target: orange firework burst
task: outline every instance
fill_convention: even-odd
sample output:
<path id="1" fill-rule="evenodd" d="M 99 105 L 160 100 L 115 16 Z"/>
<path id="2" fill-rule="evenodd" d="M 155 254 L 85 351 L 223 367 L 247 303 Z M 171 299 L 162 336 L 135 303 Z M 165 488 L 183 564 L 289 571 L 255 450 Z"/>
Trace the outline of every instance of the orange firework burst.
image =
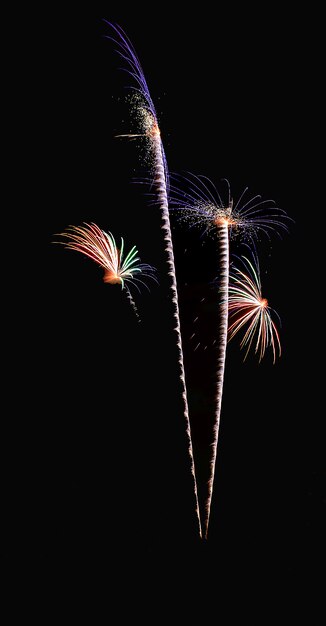
<path id="1" fill-rule="evenodd" d="M 155 268 L 147 264 L 139 263 L 138 251 L 134 245 L 124 259 L 124 241 L 122 237 L 120 249 L 118 249 L 113 235 L 102 230 L 94 223 L 89 224 L 85 222 L 85 226 L 69 226 L 64 233 L 58 233 L 69 240 L 65 243 L 61 242 L 66 248 L 80 252 L 94 261 L 104 269 L 103 281 L 107 284 L 121 284 L 122 289 L 126 290 L 127 296 L 135 311 L 138 317 L 137 309 L 133 300 L 129 289 L 128 284 L 132 284 L 139 290 L 138 284 L 142 284 L 148 289 L 147 285 L 139 276 L 152 278 L 156 283 L 157 281 L 154 275 Z"/>
<path id="2" fill-rule="evenodd" d="M 258 259 L 254 258 L 252 263 L 247 257 L 241 257 L 244 269 L 234 268 L 234 271 L 230 271 L 229 302 L 230 325 L 229 326 L 229 340 L 233 338 L 241 329 L 246 329 L 240 344 L 241 348 L 248 347 L 244 356 L 245 360 L 251 347 L 255 343 L 255 353 L 259 352 L 259 363 L 264 355 L 267 347 L 272 347 L 273 355 L 273 361 L 275 364 L 277 348 L 280 357 L 281 353 L 281 347 L 279 335 L 276 326 L 271 317 L 272 310 L 268 305 L 267 299 L 262 297 L 261 283 Z"/>

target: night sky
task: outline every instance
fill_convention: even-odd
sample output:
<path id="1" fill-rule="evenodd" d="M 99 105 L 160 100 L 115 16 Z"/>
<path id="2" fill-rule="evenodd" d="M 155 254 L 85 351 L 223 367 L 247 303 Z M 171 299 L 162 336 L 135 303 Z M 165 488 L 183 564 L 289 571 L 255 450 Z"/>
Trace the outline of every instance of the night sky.
<path id="1" fill-rule="evenodd" d="M 184 17 L 133 9 L 113 10 L 109 3 L 103 12 L 91 13 L 85 8 L 73 14 L 55 9 L 38 29 L 33 51 L 33 83 L 30 89 L 36 142 L 28 226 L 35 251 L 31 265 L 35 272 L 28 300 L 29 329 L 25 336 L 19 370 L 27 372 L 26 401 L 29 417 L 19 431 L 28 444 L 27 459 L 19 473 L 22 519 L 12 544 L 5 545 L 9 556 L 18 541 L 22 561 L 67 589 L 75 579 L 105 581 L 113 574 L 110 590 L 129 598 L 135 592 L 141 613 L 149 598 L 183 597 L 183 580 L 208 608 L 211 592 L 216 605 L 231 594 L 230 616 L 242 593 L 247 597 L 243 615 L 254 615 L 259 597 L 266 611 L 278 612 L 285 598 L 288 613 L 301 606 L 302 591 L 309 585 L 317 592 L 323 549 L 325 514 L 323 421 L 314 394 L 313 353 L 314 320 L 305 300 L 313 247 L 307 240 L 307 209 L 314 201 L 312 137 L 319 123 L 310 101 L 317 77 L 311 68 L 313 23 L 303 15 L 287 18 L 270 6 L 253 12 L 230 8 L 185 13 Z M 149 202 L 148 187 L 135 181 L 149 174 L 143 142 L 114 138 L 134 127 L 125 98 L 130 81 L 111 43 L 102 36 L 110 33 L 101 18 L 119 23 L 130 37 L 138 53 L 158 115 L 169 171 L 205 174 L 226 194 L 223 178 L 228 178 L 235 201 L 247 185 L 251 194 L 271 198 L 294 220 L 287 235 L 257 241 L 264 295 L 280 315 L 282 354 L 274 366 L 269 349 L 262 362 L 252 353 L 244 363 L 238 337 L 228 345 L 216 473 L 208 544 L 198 541 L 178 375 L 177 354 L 159 210 Z M 208 476 L 208 456 L 214 408 L 216 309 L 218 265 L 216 239 L 203 237 L 200 229 L 189 230 L 173 213 L 171 217 L 190 415 L 200 500 L 202 507 Z M 88 220 L 138 248 L 141 261 L 156 266 L 159 284 L 134 295 L 142 320 L 139 324 L 121 288 L 103 284 L 102 270 L 89 260 L 52 243 L 69 224 L 79 225 Z M 231 241 L 231 255 L 245 252 L 240 240 Z"/>

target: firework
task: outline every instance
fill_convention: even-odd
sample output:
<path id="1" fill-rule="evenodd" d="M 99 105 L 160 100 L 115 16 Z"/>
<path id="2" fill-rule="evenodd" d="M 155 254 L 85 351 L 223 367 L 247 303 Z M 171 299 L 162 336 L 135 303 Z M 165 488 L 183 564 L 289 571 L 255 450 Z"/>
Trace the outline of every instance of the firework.
<path id="1" fill-rule="evenodd" d="M 229 288 L 229 242 L 232 235 L 239 235 L 252 242 L 263 232 L 269 238 L 272 231 L 280 235 L 282 231 L 288 231 L 287 222 L 288 218 L 284 211 L 276 207 L 274 202 L 270 200 L 262 200 L 259 194 L 246 201 L 248 187 L 244 190 L 239 199 L 234 206 L 229 184 L 225 179 L 228 191 L 227 202 L 223 201 L 217 189 L 209 179 L 203 176 L 196 176 L 189 173 L 185 176 L 174 175 L 173 179 L 177 184 L 170 185 L 170 209 L 180 211 L 181 219 L 186 221 L 190 226 L 202 227 L 203 232 L 218 238 L 219 294 L 219 319 L 217 343 L 216 400 L 211 459 L 210 464 L 210 472 L 205 510 L 204 535 L 207 539 L 214 480 L 218 438 L 222 401 L 225 365 L 228 330 Z M 186 192 L 180 189 L 180 183 L 187 188 Z"/>
<path id="2" fill-rule="evenodd" d="M 134 139 L 141 137 L 146 137 L 149 141 L 149 148 L 153 154 L 154 165 L 153 169 L 156 184 L 158 191 L 163 181 L 165 195 L 168 187 L 168 169 L 156 112 L 142 68 L 136 52 L 129 38 L 119 25 L 113 24 L 104 19 L 105 23 L 114 30 L 115 36 L 113 37 L 105 35 L 105 38 L 113 41 L 117 47 L 116 51 L 123 60 L 126 65 L 125 70 L 136 84 L 128 87 L 133 93 L 132 105 L 133 115 L 135 119 L 139 132 L 116 135 L 118 137 L 124 137 Z M 169 215 L 167 209 L 167 219 L 169 224 Z M 164 178 L 161 182 L 161 176 Z"/>
<path id="3" fill-rule="evenodd" d="M 120 249 L 118 249 L 113 235 L 102 230 L 94 223 L 84 223 L 84 226 L 69 226 L 65 232 L 59 233 L 59 235 L 68 239 L 68 242 L 55 242 L 62 243 L 66 248 L 80 252 L 94 261 L 104 269 L 103 281 L 107 284 L 120 284 L 122 288 L 125 292 L 138 318 L 139 318 L 137 308 L 130 292 L 129 285 L 133 285 L 139 292 L 139 285 L 144 285 L 148 290 L 148 287 L 142 278 L 150 278 L 157 282 L 154 274 L 155 270 L 151 265 L 139 263 L 138 251 L 134 245 L 124 258 L 124 241 L 122 237 Z"/>
<path id="4" fill-rule="evenodd" d="M 269 237 L 272 232 L 280 236 L 282 232 L 288 231 L 287 223 L 290 219 L 284 211 L 276 206 L 273 200 L 263 200 L 260 194 L 247 199 L 248 186 L 244 189 L 235 205 L 233 201 L 228 181 L 223 179 L 228 189 L 227 202 L 223 201 L 215 185 L 206 176 L 198 176 L 188 173 L 184 176 L 174 174 L 173 179 L 177 184 L 170 184 L 170 210 L 181 211 L 180 218 L 191 227 L 197 226 L 203 230 L 203 234 L 207 234 L 215 237 L 217 227 L 226 226 L 231 238 L 241 234 L 241 238 L 251 242 L 257 239 L 261 233 Z M 186 185 L 187 192 L 180 189 Z"/>
<path id="5" fill-rule="evenodd" d="M 199 533 L 201 537 L 201 527 L 196 478 L 189 416 L 181 334 L 176 276 L 168 203 L 168 195 L 169 179 L 166 159 L 155 109 L 144 74 L 135 50 L 128 37 L 119 26 L 106 22 L 114 31 L 115 36 L 106 38 L 113 40 L 117 47 L 117 51 L 127 66 L 126 70 L 137 86 L 131 88 L 136 94 L 137 119 L 141 127 L 141 133 L 130 133 L 129 137 L 145 136 L 149 141 L 149 146 L 153 159 L 153 181 L 157 204 L 161 212 L 162 226 L 164 237 L 168 274 L 172 279 L 170 284 L 173 306 L 174 306 L 175 330 L 177 337 L 179 374 L 182 386 L 182 392 L 187 441 L 190 463 L 190 467 L 193 478 L 195 504 Z"/>
<path id="6" fill-rule="evenodd" d="M 246 329 L 240 344 L 241 348 L 247 347 L 244 359 L 246 358 L 251 347 L 255 344 L 255 353 L 259 352 L 259 363 L 264 355 L 267 347 L 271 347 L 273 354 L 273 363 L 275 363 L 277 349 L 280 357 L 281 351 L 280 338 L 275 324 L 272 318 L 273 309 L 268 305 L 267 299 L 262 296 L 260 273 L 258 261 L 257 257 L 253 257 L 253 262 L 246 257 L 241 258 L 243 269 L 234 268 L 230 273 L 229 300 L 229 341 L 241 330 Z"/>

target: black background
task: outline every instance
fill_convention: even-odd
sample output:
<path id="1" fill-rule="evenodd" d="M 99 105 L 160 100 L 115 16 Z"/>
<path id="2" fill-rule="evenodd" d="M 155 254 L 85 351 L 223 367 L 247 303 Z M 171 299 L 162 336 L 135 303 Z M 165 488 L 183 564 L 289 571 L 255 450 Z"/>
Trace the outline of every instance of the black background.
<path id="1" fill-rule="evenodd" d="M 285 15 L 273 8 L 244 12 L 235 7 L 161 14 L 155 8 L 113 9 L 108 5 L 101 13 L 56 11 L 35 19 L 30 62 L 25 62 L 19 91 L 28 138 L 21 151 L 28 208 L 26 240 L 32 242 L 26 287 L 19 306 L 24 322 L 16 365 L 21 383 L 11 404 L 23 401 L 15 433 L 23 448 L 16 469 L 18 489 L 7 489 L 19 510 L 12 535 L 5 535 L 4 553 L 40 576 L 46 588 L 55 588 L 58 598 L 80 584 L 105 590 L 113 607 L 118 596 L 131 602 L 132 611 L 145 615 L 154 597 L 159 614 L 170 598 L 179 599 L 183 612 L 199 610 L 198 623 L 208 614 L 218 617 L 221 606 L 251 617 L 284 611 L 301 611 L 308 588 L 318 595 L 325 515 L 323 422 L 315 391 L 313 344 L 318 323 L 310 296 L 314 291 L 315 173 L 313 143 L 318 127 L 315 90 L 318 82 L 313 41 L 314 21 L 312 15 Z M 205 546 L 198 540 L 181 402 L 176 349 L 159 210 L 149 205 L 145 188 L 131 181 L 147 173 L 143 144 L 114 137 L 133 128 L 125 98 L 131 79 L 124 73 L 102 17 L 122 25 L 138 52 L 157 112 L 170 171 L 188 171 L 209 176 L 223 193 L 222 177 L 228 178 L 235 200 L 247 185 L 251 194 L 272 198 L 294 221 L 287 236 L 258 242 L 264 293 L 281 317 L 282 357 L 273 366 L 270 352 L 260 365 L 253 355 L 244 363 L 237 339 L 228 346 L 223 403 L 209 538 Z M 205 494 L 215 376 L 213 339 L 216 326 L 214 279 L 217 275 L 216 242 L 186 228 L 171 215 L 188 394 L 201 505 Z M 136 244 L 142 260 L 157 267 L 160 284 L 135 296 L 142 320 L 140 325 L 120 288 L 104 285 L 101 270 L 89 260 L 53 244 L 55 233 L 90 220 L 130 246 Z M 241 254 L 241 245 L 234 240 L 230 251 Z M 202 345 L 195 351 L 194 330 Z M 308 623 L 320 624 L 321 614 Z M 307 604 L 313 612 L 314 599 Z"/>

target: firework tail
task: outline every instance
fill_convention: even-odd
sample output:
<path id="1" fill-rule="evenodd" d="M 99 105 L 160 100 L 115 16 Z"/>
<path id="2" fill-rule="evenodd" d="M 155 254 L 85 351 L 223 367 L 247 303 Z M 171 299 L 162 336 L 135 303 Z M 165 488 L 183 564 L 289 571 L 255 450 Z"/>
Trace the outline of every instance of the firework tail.
<path id="1" fill-rule="evenodd" d="M 215 419 L 213 429 L 213 436 L 211 457 L 210 464 L 210 474 L 208 484 L 208 493 L 205 507 L 204 536 L 207 540 L 214 481 L 220 420 L 222 401 L 224 377 L 228 329 L 228 299 L 229 277 L 229 229 L 227 224 L 221 224 L 217 229 L 219 245 L 219 295 L 220 299 L 219 304 L 219 319 L 217 349 L 216 394 L 216 398 Z"/>
<path id="2" fill-rule="evenodd" d="M 158 204 L 162 218 L 162 228 L 166 246 L 168 273 L 171 279 L 172 300 L 175 310 L 174 314 L 175 320 L 175 331 L 177 335 L 179 374 L 182 387 L 182 394 L 186 427 L 187 444 L 194 490 L 195 504 L 199 535 L 202 537 L 202 533 L 198 498 L 196 477 L 188 406 L 183 353 L 176 277 L 172 239 L 169 214 L 167 189 L 168 181 L 168 172 L 164 150 L 157 122 L 156 113 L 141 66 L 133 46 L 121 28 L 105 21 L 113 29 L 119 38 L 114 40 L 120 48 L 120 54 L 128 64 L 132 71 L 130 73 L 136 80 L 140 91 L 144 97 L 155 121 L 155 131 L 151 135 L 152 141 L 151 143 L 154 155 L 154 184 L 156 189 Z"/>
<path id="3" fill-rule="evenodd" d="M 138 322 L 141 322 L 137 307 L 129 289 L 125 284 L 125 290 L 126 296 L 137 318 Z"/>
<path id="4" fill-rule="evenodd" d="M 178 299 L 177 285 L 174 258 L 167 194 L 163 152 L 163 148 L 160 137 L 161 136 L 157 136 L 154 141 L 155 177 L 155 184 L 157 189 L 158 201 L 162 216 L 162 228 L 166 245 L 167 261 L 169 273 L 171 280 L 172 299 L 175 309 L 175 330 L 177 335 L 178 357 L 180 372 L 180 378 L 182 385 L 182 395 L 184 407 L 184 415 L 186 423 L 186 431 L 189 457 L 190 457 L 191 472 L 193 477 L 194 491 L 196 503 L 196 512 L 200 537 L 202 534 L 195 469 L 188 404 L 185 376 L 183 353 L 181 332 Z"/>

